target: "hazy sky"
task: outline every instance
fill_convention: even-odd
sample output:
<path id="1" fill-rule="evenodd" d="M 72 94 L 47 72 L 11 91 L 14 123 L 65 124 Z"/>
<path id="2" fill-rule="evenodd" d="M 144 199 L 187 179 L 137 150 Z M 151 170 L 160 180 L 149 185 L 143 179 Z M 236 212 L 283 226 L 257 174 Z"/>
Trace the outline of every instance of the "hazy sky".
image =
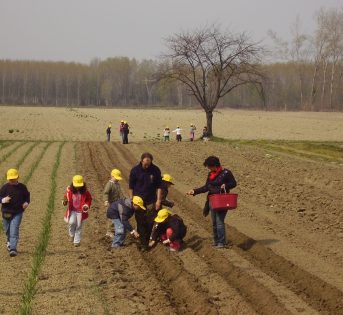
<path id="1" fill-rule="evenodd" d="M 87 0 L 0 0 L 0 59 L 15 59 L 58 60 L 88 62 L 95 57 L 105 58 L 115 56 L 126 56 L 140 58 L 156 58 L 163 50 L 163 38 L 175 32 L 207 24 L 218 23 L 237 32 L 246 31 L 256 40 L 264 39 L 268 29 L 273 29 L 285 38 L 289 37 L 290 27 L 298 14 L 301 18 L 303 29 L 308 32 L 313 31 L 315 24 L 313 18 L 316 11 L 321 7 L 343 7 L 343 0 L 206 0 Z"/>

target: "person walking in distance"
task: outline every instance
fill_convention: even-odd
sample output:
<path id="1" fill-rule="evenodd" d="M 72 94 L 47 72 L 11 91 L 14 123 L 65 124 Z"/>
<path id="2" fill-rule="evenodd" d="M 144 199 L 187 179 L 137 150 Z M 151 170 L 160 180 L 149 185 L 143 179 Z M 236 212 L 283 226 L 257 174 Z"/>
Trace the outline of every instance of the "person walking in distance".
<path id="1" fill-rule="evenodd" d="M 127 122 L 125 120 L 123 130 L 123 144 L 127 144 L 129 143 L 128 141 L 128 137 L 130 130 L 130 128 Z"/>
<path id="2" fill-rule="evenodd" d="M 182 140 L 182 130 L 178 125 L 176 129 L 171 132 L 176 133 L 176 138 L 177 142 L 181 142 Z"/>
<path id="3" fill-rule="evenodd" d="M 112 128 L 110 124 L 106 130 L 107 140 L 107 142 L 110 142 L 111 132 L 111 128 Z"/>

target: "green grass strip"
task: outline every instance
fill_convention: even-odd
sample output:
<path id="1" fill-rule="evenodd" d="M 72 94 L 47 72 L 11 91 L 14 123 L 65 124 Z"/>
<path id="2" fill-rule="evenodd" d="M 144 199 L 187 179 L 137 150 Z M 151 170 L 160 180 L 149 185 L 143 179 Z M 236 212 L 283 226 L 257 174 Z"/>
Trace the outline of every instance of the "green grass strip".
<path id="1" fill-rule="evenodd" d="M 35 162 L 31 167 L 29 172 L 25 177 L 23 180 L 23 182 L 26 186 L 27 185 L 34 173 L 41 161 L 50 145 L 53 143 L 51 142 L 47 142 L 39 156 Z"/>
<path id="2" fill-rule="evenodd" d="M 34 164 L 32 164 L 29 172 L 24 178 L 22 181 L 23 184 L 27 185 L 29 182 L 33 174 L 38 166 L 38 165 L 42 159 L 46 151 L 51 144 L 51 142 L 48 142 L 43 149 L 41 153 L 37 159 Z M 0 229 L 0 234 L 2 234 L 3 230 L 4 229 Z M 2 225 L 2 218 L 1 221 L 1 227 Z M 27 154 L 24 155 L 27 156 Z"/>
<path id="3" fill-rule="evenodd" d="M 11 151 L 6 154 L 0 159 L 0 163 L 3 163 L 5 161 L 11 156 L 21 147 L 28 142 L 19 142 Z"/>
<path id="4" fill-rule="evenodd" d="M 51 181 L 51 188 L 45 216 L 42 223 L 42 229 L 34 252 L 33 257 L 32 267 L 24 286 L 24 289 L 21 300 L 21 305 L 19 311 L 20 314 L 23 315 L 31 314 L 32 310 L 32 302 L 37 290 L 36 287 L 39 279 L 38 278 L 40 272 L 46 255 L 46 252 L 51 233 L 51 224 L 53 212 L 54 212 L 57 187 L 57 172 L 60 165 L 61 159 L 62 149 L 65 143 L 64 142 L 60 144 L 57 154 L 56 160 L 50 177 Z"/>
<path id="5" fill-rule="evenodd" d="M 26 159 L 27 157 L 40 142 L 35 142 L 31 144 L 31 145 L 23 155 L 20 159 L 13 167 L 19 169 Z M 6 180 L 1 183 L 2 186 L 6 181 Z M 12 151 L 8 153 L 14 153 L 12 149 Z"/>

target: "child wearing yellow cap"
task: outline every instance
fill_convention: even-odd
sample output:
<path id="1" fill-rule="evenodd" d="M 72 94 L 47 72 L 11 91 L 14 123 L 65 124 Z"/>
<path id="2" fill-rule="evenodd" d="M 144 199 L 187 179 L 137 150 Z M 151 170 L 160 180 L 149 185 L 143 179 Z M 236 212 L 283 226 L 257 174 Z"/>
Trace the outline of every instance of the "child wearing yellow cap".
<path id="1" fill-rule="evenodd" d="M 171 208 L 174 206 L 174 202 L 172 201 L 167 199 L 167 198 L 169 191 L 169 189 L 173 184 L 174 186 L 173 179 L 170 174 L 164 174 L 162 178 L 161 191 L 162 189 L 162 198 L 161 205 L 167 207 Z"/>
<path id="2" fill-rule="evenodd" d="M 17 245 L 19 238 L 19 231 L 24 211 L 28 206 L 30 202 L 30 194 L 26 186 L 18 181 L 19 177 L 19 173 L 17 169 L 9 169 L 7 172 L 7 178 L 8 182 L 0 188 L 0 201 L 2 205 L 3 231 L 5 232 L 7 241 L 6 245 L 10 256 L 13 257 L 17 256 Z"/>
<path id="3" fill-rule="evenodd" d="M 182 248 L 183 239 L 187 232 L 187 228 L 182 219 L 178 215 L 174 214 L 167 209 L 163 209 L 158 212 L 158 216 L 154 219 L 155 223 L 152 230 L 149 243 L 149 247 L 153 247 L 159 239 L 164 245 L 169 246 L 170 251 L 178 251 Z"/>
<path id="4" fill-rule="evenodd" d="M 90 208 L 92 201 L 92 196 L 88 190 L 85 182 L 83 176 L 79 175 L 75 175 L 70 186 L 68 186 L 66 191 L 64 195 L 63 205 L 67 207 L 64 217 L 65 222 L 69 223 L 69 234 L 70 240 L 74 245 L 76 247 L 80 246 L 81 239 L 82 233 L 82 229 L 84 222 L 88 217 L 88 211 Z"/>
<path id="5" fill-rule="evenodd" d="M 106 183 L 103 193 L 104 205 L 106 208 L 112 203 L 120 199 L 124 198 L 124 195 L 121 188 L 119 183 L 122 179 L 122 175 L 120 170 L 114 168 L 111 172 L 111 176 L 110 180 Z M 106 232 L 106 236 L 112 238 L 114 237 L 114 230 L 112 220 L 108 219 L 107 222 Z"/>

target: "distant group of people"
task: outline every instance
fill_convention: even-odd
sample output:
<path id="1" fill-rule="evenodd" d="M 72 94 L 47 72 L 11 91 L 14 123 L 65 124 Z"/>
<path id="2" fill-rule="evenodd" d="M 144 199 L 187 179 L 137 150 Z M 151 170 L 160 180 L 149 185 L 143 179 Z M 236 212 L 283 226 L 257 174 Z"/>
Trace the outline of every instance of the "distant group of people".
<path id="1" fill-rule="evenodd" d="M 112 238 L 112 249 L 123 248 L 127 233 L 140 240 L 140 249 L 145 252 L 160 242 L 166 246 L 172 251 L 179 251 L 182 247 L 184 238 L 187 232 L 187 228 L 182 218 L 170 210 L 174 207 L 174 202 L 168 199 L 169 188 L 174 185 L 173 178 L 168 174 L 162 175 L 160 169 L 153 162 L 153 156 L 149 153 L 143 153 L 139 163 L 131 169 L 129 176 L 129 194 L 127 198 L 123 193 L 119 182 L 123 179 L 120 169 L 112 169 L 109 180 L 105 185 L 103 195 L 107 218 L 106 229 L 106 236 Z M 8 169 L 7 174 L 7 183 L 0 188 L 0 201 L 2 205 L 2 215 L 3 227 L 6 237 L 6 245 L 11 257 L 17 256 L 17 246 L 19 238 L 19 230 L 23 215 L 30 203 L 30 194 L 26 186 L 19 182 L 19 172 L 15 169 Z M 76 247 L 81 245 L 84 221 L 88 219 L 92 203 L 92 197 L 82 175 L 75 175 L 65 192 L 62 203 L 66 208 L 64 219 L 68 226 L 68 233 L 70 241 Z M 194 196 L 202 193 L 218 194 L 223 190 L 227 192 L 236 186 L 236 181 L 231 171 L 222 167 L 218 157 L 210 156 L 205 160 L 204 165 L 210 171 L 204 186 L 191 190 L 186 194 Z M 226 244 L 225 218 L 228 211 L 217 211 L 212 208 L 208 197 L 203 212 L 204 217 L 211 213 L 213 232 L 213 246 L 217 248 L 224 248 Z M 134 216 L 136 223 L 136 230 L 131 224 L 129 219 Z"/>
<path id="2" fill-rule="evenodd" d="M 130 131 L 130 127 L 127 121 L 121 120 L 119 128 L 119 132 L 120 138 L 123 144 L 128 144 L 129 142 L 128 138 Z M 107 127 L 106 132 L 107 142 L 110 142 L 111 140 L 112 126 L 111 122 Z"/>
<path id="3" fill-rule="evenodd" d="M 170 141 L 170 134 L 171 132 L 176 134 L 176 140 L 177 142 L 181 142 L 182 140 L 182 133 L 183 129 L 179 126 L 176 126 L 178 127 L 174 130 L 170 131 L 170 129 L 171 128 L 167 127 L 163 130 L 163 133 L 164 141 Z M 197 129 L 195 125 L 193 124 L 190 125 L 189 135 L 189 139 L 191 142 L 195 140 L 195 133 Z M 199 138 L 202 140 L 207 141 L 210 139 L 210 135 L 207 127 L 206 125 L 203 129 L 202 136 Z"/>
<path id="4" fill-rule="evenodd" d="M 182 133 L 183 129 L 179 126 L 178 125 L 175 129 L 171 131 L 169 127 L 165 127 L 163 131 L 163 138 L 165 142 L 170 141 L 170 137 L 171 133 L 175 133 L 177 142 L 181 142 L 183 138 L 182 137 Z M 121 120 L 119 128 L 119 133 L 121 141 L 124 145 L 129 143 L 128 137 L 130 133 L 130 127 L 127 121 Z M 202 134 L 200 138 L 201 140 L 206 141 L 210 140 L 210 134 L 208 130 L 207 126 L 203 126 Z M 197 129 L 194 123 L 190 125 L 189 134 L 189 139 L 192 143 L 195 139 L 195 133 Z M 111 142 L 112 124 L 110 123 L 107 128 L 106 131 L 106 136 L 107 142 Z"/>

